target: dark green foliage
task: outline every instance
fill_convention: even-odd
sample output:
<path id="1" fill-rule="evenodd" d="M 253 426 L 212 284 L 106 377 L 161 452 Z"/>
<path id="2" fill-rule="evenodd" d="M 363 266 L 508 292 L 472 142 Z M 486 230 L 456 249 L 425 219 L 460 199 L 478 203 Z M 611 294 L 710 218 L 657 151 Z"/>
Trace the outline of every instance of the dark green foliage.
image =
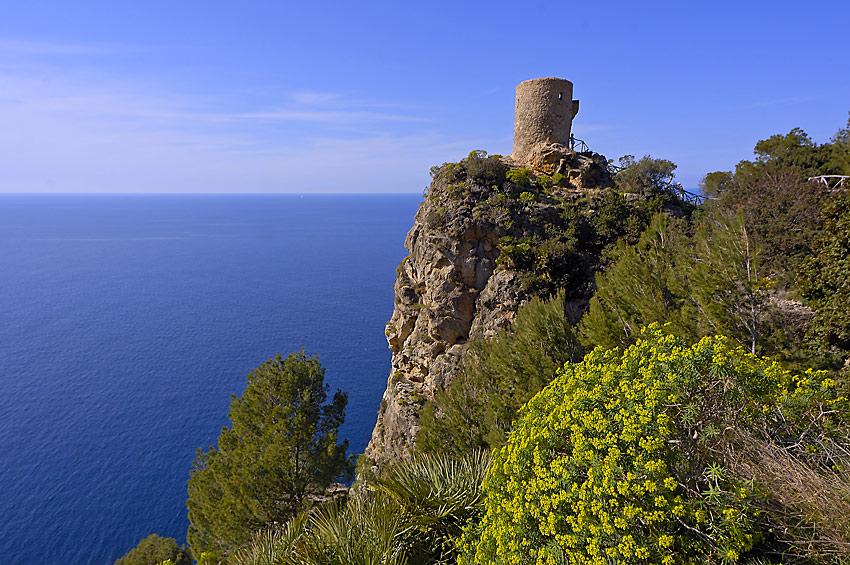
<path id="1" fill-rule="evenodd" d="M 115 561 L 115 565 L 155 565 L 170 559 L 174 565 L 191 565 L 192 560 L 187 546 L 179 547 L 175 539 L 171 538 L 164 538 L 156 534 L 152 534 L 139 542 L 137 546 L 122 557 Z"/>
<path id="2" fill-rule="evenodd" d="M 700 182 L 699 186 L 701 194 L 710 197 L 716 197 L 732 186 L 734 176 L 731 171 L 719 171 L 706 174 Z"/>
<path id="3" fill-rule="evenodd" d="M 848 118 L 847 125 L 841 129 L 831 138 L 830 153 L 830 157 L 826 168 L 834 174 L 843 175 L 850 175 L 850 118 Z"/>
<path id="4" fill-rule="evenodd" d="M 507 167 L 502 161 L 500 155 L 488 155 L 485 151 L 475 150 L 470 153 L 464 164 L 470 179 L 484 186 L 498 185 L 504 182 Z"/>
<path id="5" fill-rule="evenodd" d="M 347 395 L 338 390 L 329 404 L 325 404 L 329 388 L 324 384 L 324 370 L 316 357 L 307 357 L 302 351 L 282 358 L 279 354 L 249 373 L 247 387 L 241 397 L 232 396 L 230 415 L 232 426 L 223 428 L 216 447 L 204 452 L 199 449 L 188 484 L 189 531 L 187 538 L 195 557 L 205 550 L 224 557 L 236 547 L 248 541 L 255 532 L 274 523 L 282 523 L 309 505 L 311 495 L 322 495 L 331 482 L 351 477 L 352 462 L 346 455 L 348 441 L 338 442 L 338 430 L 344 419 Z"/>
<path id="6" fill-rule="evenodd" d="M 791 286 L 792 274 L 800 260 L 811 254 L 811 243 L 822 228 L 822 216 L 821 212 L 826 196 L 822 185 L 808 182 L 806 176 L 796 169 L 769 165 L 761 168 L 757 174 L 749 175 L 747 184 L 741 184 L 737 179 L 726 186 L 718 198 L 709 202 L 706 206 L 710 215 L 734 213 L 738 210 L 742 212 L 751 236 L 762 252 L 762 261 L 769 274 L 779 280 L 783 286 Z"/>
<path id="7" fill-rule="evenodd" d="M 754 150 L 756 157 L 754 161 L 745 160 L 738 163 L 735 170 L 735 183 L 741 186 L 750 186 L 765 170 L 772 169 L 791 168 L 804 177 L 833 174 L 848 174 L 844 171 L 850 170 L 850 160 L 848 160 L 847 130 L 840 130 L 833 139 L 833 143 L 818 145 L 800 128 L 794 128 L 787 134 L 777 134 L 756 143 Z"/>
<path id="8" fill-rule="evenodd" d="M 725 334 L 752 352 L 761 352 L 770 347 L 774 313 L 767 292 L 773 282 L 761 272 L 758 247 L 752 240 L 742 214 L 725 214 L 703 217 L 693 236 L 687 236 L 684 223 L 658 215 L 635 247 L 620 246 L 617 261 L 603 274 L 597 276 L 597 291 L 580 326 L 583 345 L 587 347 L 601 345 L 606 347 L 625 346 L 632 343 L 643 325 L 658 321 L 670 324 L 670 330 L 692 341 L 708 335 Z"/>
<path id="9" fill-rule="evenodd" d="M 753 354 L 763 354 L 768 344 L 773 307 L 767 292 L 773 284 L 761 267 L 760 248 L 750 235 L 750 231 L 741 211 L 734 215 L 720 214 L 703 220 L 698 226 L 690 247 L 691 253 L 684 265 L 686 270 L 680 273 L 677 282 L 681 294 L 688 296 L 683 314 L 698 320 L 699 336 L 720 334 L 731 338 Z"/>
<path id="10" fill-rule="evenodd" d="M 823 232 L 814 243 L 812 255 L 801 265 L 798 284 L 800 292 L 817 311 L 810 330 L 810 338 L 815 346 L 822 348 L 838 348 L 845 351 L 850 349 L 850 192 L 835 192 L 824 210 L 825 218 L 825 226 Z"/>
<path id="11" fill-rule="evenodd" d="M 707 216 L 733 213 L 742 210 L 752 241 L 761 249 L 761 260 L 767 274 L 775 279 L 780 288 L 793 288 L 795 275 L 799 268 L 800 261 L 812 254 L 812 244 L 822 229 L 822 209 L 827 197 L 823 184 L 806 182 L 809 176 L 850 173 L 850 120 L 847 127 L 839 130 L 828 143 L 818 145 L 801 129 L 795 128 L 786 134 L 777 134 L 758 142 L 754 149 L 756 157 L 753 161 L 742 161 L 736 166 L 735 173 L 719 172 L 707 174 L 702 183 L 703 192 L 718 197 L 709 201 L 704 208 Z"/>
<path id="12" fill-rule="evenodd" d="M 496 263 L 501 267 L 517 271 L 520 282 L 524 291 L 533 296 L 548 296 L 560 288 L 569 288 L 572 297 L 588 294 L 591 280 L 592 266 L 591 260 L 580 246 L 577 232 L 582 224 L 565 221 L 561 227 L 550 224 L 545 227 L 546 233 L 544 237 L 531 237 L 515 238 L 507 235 L 499 240 L 500 255 Z"/>
<path id="13" fill-rule="evenodd" d="M 425 225 L 450 237 L 458 235 L 455 231 L 468 229 L 472 225 L 495 236 L 502 254 L 498 259 L 499 268 L 516 271 L 523 296 L 549 296 L 561 289 L 568 289 L 569 300 L 586 301 L 592 293 L 593 275 L 606 261 L 605 254 L 620 237 L 634 243 L 652 216 L 669 198 L 656 195 L 651 198 L 624 198 L 607 189 L 582 195 L 559 188 L 570 184 L 563 174 L 537 175 L 527 168 L 509 169 L 499 156 L 474 151 L 458 164 L 446 163 L 430 170 L 434 179 L 428 193 L 428 205 Z"/>
<path id="14" fill-rule="evenodd" d="M 653 199 L 633 201 L 627 200 L 621 195 L 613 192 L 606 192 L 603 196 L 601 202 L 596 203 L 594 213 L 590 218 L 590 222 L 596 237 L 596 246 L 607 254 L 619 240 L 628 245 L 637 243 L 641 235 L 647 228 L 653 215 L 661 210 L 661 202 L 657 199 Z"/>
<path id="15" fill-rule="evenodd" d="M 463 180 L 466 175 L 466 169 L 462 164 L 446 162 L 441 165 L 436 165 L 430 168 L 430 175 L 434 178 L 440 178 L 449 184 Z"/>
<path id="16" fill-rule="evenodd" d="M 688 241 L 685 223 L 660 214 L 653 218 L 652 222 L 637 244 L 631 247 L 622 242 L 615 252 L 615 261 L 610 268 L 596 278 L 597 290 L 579 327 L 582 343 L 588 348 L 602 346 L 606 348 L 625 347 L 638 338 L 640 328 L 658 320 L 671 324 L 672 331 L 690 337 L 696 333 L 693 321 L 683 314 L 683 306 L 687 298 L 679 279 L 684 269 L 681 263 L 685 261 L 684 250 Z"/>
<path id="17" fill-rule="evenodd" d="M 516 269 L 525 269 L 533 266 L 536 255 L 533 250 L 534 240 L 530 237 L 517 238 L 510 236 L 505 236 L 500 239 L 499 244 L 500 255 L 497 260 L 498 264 L 507 268 Z"/>
<path id="18" fill-rule="evenodd" d="M 777 165 L 794 168 L 806 174 L 832 174 L 826 167 L 829 160 L 830 152 L 828 147 L 814 143 L 808 135 L 800 128 L 793 128 L 787 135 L 777 134 L 756 143 L 754 150 L 757 162 L 761 164 L 771 163 Z"/>
<path id="19" fill-rule="evenodd" d="M 620 159 L 620 165 L 624 168 L 614 176 L 615 187 L 622 192 L 641 194 L 646 197 L 658 196 L 667 197 L 675 197 L 679 186 L 675 181 L 674 171 L 677 167 L 674 163 L 668 160 L 651 158 L 647 155 L 636 161 L 633 156 L 626 156 Z"/>
<path id="20" fill-rule="evenodd" d="M 461 372 L 446 390 L 437 394 L 434 400 L 426 404 L 420 420 L 420 430 L 415 449 L 422 453 L 444 453 L 459 456 L 473 449 L 498 447 L 503 444 L 518 409 L 549 382 L 557 368 L 565 362 L 580 359 L 581 351 L 564 311 L 564 292 L 547 301 L 534 299 L 519 310 L 513 327 L 488 340 L 479 338 L 471 341 Z"/>

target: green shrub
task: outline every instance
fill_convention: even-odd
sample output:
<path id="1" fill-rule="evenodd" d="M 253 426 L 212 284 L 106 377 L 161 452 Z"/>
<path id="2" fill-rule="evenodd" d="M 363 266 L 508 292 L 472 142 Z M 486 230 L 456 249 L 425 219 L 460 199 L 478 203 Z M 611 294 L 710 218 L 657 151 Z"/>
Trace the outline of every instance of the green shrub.
<path id="1" fill-rule="evenodd" d="M 484 186 L 499 185 L 504 182 L 507 167 L 502 161 L 500 155 L 488 155 L 485 151 L 479 150 L 475 150 L 470 153 L 465 162 L 465 167 L 470 179 Z"/>
<path id="2" fill-rule="evenodd" d="M 539 186 L 544 189 L 548 189 L 552 187 L 556 184 L 552 176 L 550 176 L 545 174 L 541 174 L 537 177 L 536 181 Z"/>
<path id="3" fill-rule="evenodd" d="M 500 255 L 497 259 L 497 264 L 505 268 L 520 269 L 528 269 L 533 265 L 535 256 L 533 249 L 533 239 L 529 237 L 517 238 L 510 236 L 505 236 L 499 239 L 498 247 L 500 251 Z"/>
<path id="4" fill-rule="evenodd" d="M 531 192 L 525 191 L 520 194 L 519 199 L 520 202 L 527 206 L 532 205 L 536 202 L 536 195 Z"/>
<path id="5" fill-rule="evenodd" d="M 418 456 L 410 460 L 397 461 L 380 477 L 372 477 L 364 483 L 345 501 L 337 500 L 298 515 L 283 526 L 278 525 L 257 535 L 246 545 L 237 550 L 227 561 L 235 565 L 447 565 L 455 562 L 456 550 L 455 541 L 468 521 L 478 516 L 482 506 L 480 487 L 490 461 L 489 453 L 476 450 L 457 459 L 444 456 Z"/>
<path id="6" fill-rule="evenodd" d="M 294 517 L 284 525 L 257 532 L 250 543 L 239 548 L 228 560 L 229 565 L 303 565 L 303 561 L 298 558 L 298 549 L 304 537 L 308 514 L 304 512 Z M 203 561 L 199 560 L 199 565 L 203 565 Z"/>
<path id="7" fill-rule="evenodd" d="M 793 272 L 804 259 L 812 255 L 812 243 L 823 229 L 823 218 L 822 209 L 828 198 L 821 185 L 807 182 L 807 176 L 792 168 L 783 168 L 773 165 L 767 165 L 760 168 L 757 174 L 746 176 L 728 183 L 719 196 L 708 203 L 706 207 L 710 214 L 716 215 L 724 210 L 734 212 L 738 210 L 742 211 L 753 240 L 763 251 L 763 263 L 773 277 L 777 278 L 787 287 L 793 280 Z"/>
<path id="8" fill-rule="evenodd" d="M 636 245 L 628 246 L 624 240 L 613 249 L 614 261 L 605 272 L 596 275 L 596 291 L 579 326 L 582 344 L 589 349 L 598 346 L 609 348 L 631 345 L 638 337 L 640 328 L 653 322 L 664 321 L 672 324 L 673 332 L 686 337 L 698 336 L 691 317 L 683 314 L 683 304 L 687 299 L 679 283 L 686 258 L 682 250 L 687 247 L 688 239 L 682 222 L 659 213 Z"/>
<path id="9" fill-rule="evenodd" d="M 620 241 L 628 245 L 637 243 L 641 235 L 649 225 L 654 214 L 661 211 L 660 203 L 657 199 L 641 200 L 634 201 L 625 199 L 622 195 L 610 191 L 605 193 L 600 201 L 596 201 L 590 221 L 596 236 L 596 244 L 604 253 L 609 254 L 615 244 Z"/>
<path id="10" fill-rule="evenodd" d="M 635 160 L 634 156 L 628 155 L 620 158 L 621 171 L 614 176 L 614 182 L 617 189 L 623 192 L 641 194 L 647 197 L 657 196 L 666 197 L 675 196 L 679 187 L 675 180 L 675 170 L 678 166 L 669 160 L 651 158 L 648 154 L 639 160 Z"/>
<path id="11" fill-rule="evenodd" d="M 530 186 L 532 183 L 532 171 L 526 168 L 521 168 L 517 169 L 508 170 L 505 176 L 510 182 L 520 186 Z"/>
<path id="12" fill-rule="evenodd" d="M 640 328 L 652 322 L 669 322 L 677 335 L 693 340 L 716 333 L 723 333 L 755 353 L 785 354 L 782 348 L 791 340 L 782 341 L 782 321 L 768 291 L 775 282 L 764 273 L 760 259 L 760 247 L 753 242 L 741 211 L 736 214 L 725 212 L 704 216 L 690 237 L 685 223 L 662 214 L 656 216 L 637 244 L 629 247 L 622 243 L 614 248 L 615 262 L 603 273 L 596 276 L 597 291 L 581 324 L 582 339 L 586 347 L 628 345 L 636 339 Z"/>
<path id="13" fill-rule="evenodd" d="M 564 563 L 733 563 L 760 541 L 759 512 L 752 506 L 752 486 L 734 478 L 715 461 L 724 447 L 725 431 L 749 420 L 763 419 L 761 407 L 775 402 L 784 376 L 778 365 L 731 347 L 725 338 L 707 338 L 690 348 L 655 325 L 645 330 L 642 339 L 625 351 L 596 349 L 577 365 L 566 365 L 555 380 L 523 408 L 506 445 L 498 451 L 485 480 L 485 514 L 478 528 L 469 528 L 461 544 L 465 563 L 545 564 Z"/>
<path id="14" fill-rule="evenodd" d="M 404 545 L 400 543 L 405 527 L 403 510 L 381 493 L 365 492 L 360 496 L 351 498 L 345 505 L 338 502 L 318 508 L 309 516 L 301 542 L 295 548 L 294 555 L 285 557 L 273 563 L 284 565 L 407 565 Z"/>
<path id="15" fill-rule="evenodd" d="M 441 177 L 448 184 L 461 181 L 465 175 L 466 171 L 464 165 L 457 163 L 446 162 L 441 165 L 436 165 L 430 168 L 430 176 L 435 179 Z"/>
<path id="16" fill-rule="evenodd" d="M 489 452 L 482 450 L 472 450 L 458 457 L 446 455 L 418 455 L 409 460 L 400 460 L 390 467 L 385 475 L 376 480 L 375 485 L 379 492 L 387 496 L 392 503 L 401 509 L 404 522 L 403 532 L 396 543 L 402 545 L 410 562 L 423 564 L 453 564 L 456 560 L 456 541 L 462 533 L 463 527 L 472 519 L 477 518 L 483 504 L 481 486 L 491 459 Z"/>
<path id="17" fill-rule="evenodd" d="M 232 425 L 221 429 L 217 445 L 206 451 L 199 449 L 188 482 L 188 515 L 190 524 L 187 539 L 194 556 L 206 552 L 225 558 L 231 551 L 249 541 L 256 531 L 284 522 L 312 504 L 334 481 L 351 479 L 353 460 L 347 454 L 348 440 L 338 441 L 338 430 L 344 420 L 347 395 L 339 390 L 328 400 L 329 387 L 324 382 L 325 372 L 318 359 L 301 351 L 283 357 L 279 354 L 265 362 L 248 374 L 246 389 L 240 397 L 232 395 L 229 415 Z"/>
<path id="18" fill-rule="evenodd" d="M 184 546 L 180 548 L 174 538 L 164 538 L 156 534 L 152 534 L 139 542 L 137 546 L 122 557 L 115 561 L 115 565 L 154 565 L 168 560 L 172 565 L 190 565 L 192 561 L 188 548 Z"/>

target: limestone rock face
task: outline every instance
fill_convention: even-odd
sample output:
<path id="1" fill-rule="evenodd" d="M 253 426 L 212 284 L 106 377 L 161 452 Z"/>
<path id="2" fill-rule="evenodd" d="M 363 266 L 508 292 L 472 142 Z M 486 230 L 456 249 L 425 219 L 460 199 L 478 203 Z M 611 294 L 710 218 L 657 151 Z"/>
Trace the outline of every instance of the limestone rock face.
<path id="1" fill-rule="evenodd" d="M 429 218 L 438 213 L 433 203 L 426 201 L 420 207 L 404 244 L 411 254 L 398 268 L 395 286 L 396 302 L 393 314 L 385 329 L 392 356 L 391 370 L 375 429 L 365 453 L 370 460 L 378 463 L 409 454 L 416 437 L 419 413 L 424 402 L 449 383 L 464 352 L 466 341 L 473 332 L 490 335 L 509 323 L 521 296 L 509 272 L 501 271 L 495 274 L 500 232 L 497 226 L 473 221 L 465 215 L 463 207 L 449 212 L 452 216 L 442 229 L 428 228 Z"/>
<path id="2" fill-rule="evenodd" d="M 409 255 L 397 269 L 394 312 L 386 327 L 386 335 L 392 354 L 391 369 L 375 427 L 364 455 L 374 471 L 389 460 L 408 456 L 415 444 L 420 412 L 425 402 L 450 383 L 456 374 L 470 337 L 479 335 L 488 337 L 512 323 L 516 310 L 530 295 L 522 280 L 522 271 L 500 261 L 500 238 L 531 238 L 561 221 L 558 203 L 542 197 L 536 202 L 521 201 L 520 194 L 529 189 L 506 182 L 499 188 L 483 180 L 444 172 L 436 175 L 428 196 L 419 208 L 405 242 Z M 610 181 L 602 156 L 548 149 L 540 154 L 541 170 L 559 172 L 575 182 L 573 187 L 561 189 L 567 194 L 579 187 L 599 187 Z"/>
<path id="3" fill-rule="evenodd" d="M 550 175 L 558 173 L 566 176 L 570 185 L 580 189 L 602 186 L 610 183 L 610 174 L 606 168 L 605 158 L 595 153 L 578 153 L 561 144 L 553 143 L 538 143 L 531 147 L 527 154 L 526 161 L 520 165 L 529 167 L 535 172 Z"/>

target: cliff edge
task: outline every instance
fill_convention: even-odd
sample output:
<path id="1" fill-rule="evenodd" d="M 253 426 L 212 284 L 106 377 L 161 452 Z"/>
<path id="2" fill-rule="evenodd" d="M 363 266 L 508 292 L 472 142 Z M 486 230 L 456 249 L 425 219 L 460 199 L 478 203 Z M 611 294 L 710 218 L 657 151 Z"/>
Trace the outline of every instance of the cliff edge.
<path id="1" fill-rule="evenodd" d="M 510 160 L 476 151 L 459 163 L 448 163 L 432 169 L 433 180 L 404 243 L 409 254 L 397 268 L 394 311 L 385 331 L 392 354 L 390 374 L 373 433 L 362 462 L 375 470 L 390 459 L 408 456 L 415 444 L 420 412 L 425 402 L 452 381 L 471 335 L 490 336 L 511 323 L 518 307 L 531 296 L 546 296 L 561 288 L 567 288 L 568 305 L 577 318 L 586 305 L 605 242 L 592 228 L 593 207 L 609 198 L 611 179 L 604 156 L 593 153 L 577 153 L 555 143 L 535 151 L 534 169 L 520 168 Z"/>

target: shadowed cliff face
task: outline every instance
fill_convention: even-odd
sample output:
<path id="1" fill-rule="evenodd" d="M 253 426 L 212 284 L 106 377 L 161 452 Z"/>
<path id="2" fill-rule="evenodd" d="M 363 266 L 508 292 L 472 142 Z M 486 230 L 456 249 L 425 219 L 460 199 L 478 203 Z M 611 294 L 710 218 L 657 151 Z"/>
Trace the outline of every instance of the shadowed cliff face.
<path id="1" fill-rule="evenodd" d="M 420 411 L 425 401 L 452 381 L 471 335 L 491 336 L 511 322 L 518 307 L 531 295 L 545 295 L 565 286 L 576 313 L 582 312 L 592 286 L 592 275 L 599 258 L 598 249 L 581 245 L 584 217 L 564 213 L 571 203 L 591 197 L 611 182 L 602 155 L 561 152 L 555 160 L 563 177 L 555 177 L 563 186 L 551 186 L 551 177 L 537 178 L 526 171 L 508 171 L 508 165 L 496 157 L 472 156 L 458 164 L 447 164 L 433 170 L 434 178 L 426 198 L 420 206 L 404 245 L 411 254 L 398 266 L 395 287 L 395 310 L 385 329 L 393 360 L 374 432 L 364 454 L 370 464 L 379 466 L 392 458 L 408 456 L 415 444 Z"/>

